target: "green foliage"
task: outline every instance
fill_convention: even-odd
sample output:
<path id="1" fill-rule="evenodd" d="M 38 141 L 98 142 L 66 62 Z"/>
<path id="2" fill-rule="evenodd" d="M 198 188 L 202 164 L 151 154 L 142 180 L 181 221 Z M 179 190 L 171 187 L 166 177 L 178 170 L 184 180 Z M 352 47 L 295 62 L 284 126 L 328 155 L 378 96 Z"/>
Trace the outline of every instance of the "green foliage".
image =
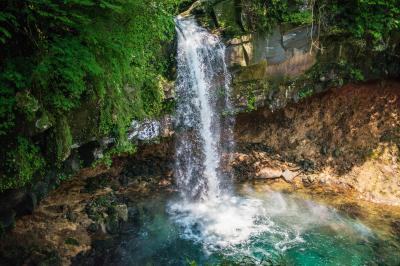
<path id="1" fill-rule="evenodd" d="M 302 25 L 311 23 L 312 18 L 310 9 L 304 5 L 304 1 L 300 0 L 258 0 L 244 1 L 241 2 L 242 9 L 247 19 L 247 23 L 250 27 L 250 31 L 263 32 L 267 32 L 271 30 L 273 26 L 277 25 L 279 23 L 288 23 L 296 25 Z"/>
<path id="2" fill-rule="evenodd" d="M 390 0 L 386 1 L 378 0 L 357 0 L 345 1 L 345 2 L 337 0 L 317 0 L 315 3 L 315 9 L 318 16 L 322 23 L 319 23 L 325 28 L 324 30 L 328 32 L 334 32 L 347 33 L 347 36 L 351 35 L 353 37 L 366 40 L 375 46 L 383 43 L 387 43 L 388 39 L 393 31 L 400 28 L 400 0 Z"/>
<path id="3" fill-rule="evenodd" d="M 44 160 L 40 153 L 39 149 L 32 143 L 28 139 L 18 136 L 16 146 L 13 146 L 10 150 L 6 155 L 5 162 L 2 163 L 2 167 L 7 168 L 3 175 L 0 179 L 0 192 L 4 191 L 11 188 L 17 188 L 22 187 L 29 183 L 32 179 L 35 173 L 39 170 L 43 168 L 45 164 Z"/>
<path id="4" fill-rule="evenodd" d="M 55 158 L 59 163 L 68 155 L 73 139 L 70 127 L 65 117 L 89 99 L 98 103 L 99 118 L 97 136 L 110 135 L 118 141 L 115 151 L 133 151 L 126 139 L 126 130 L 133 118 L 141 119 L 147 116 L 158 116 L 163 110 L 163 93 L 158 80 L 166 71 L 169 58 L 162 47 L 174 37 L 174 27 L 173 18 L 180 0 L 149 1 L 135 0 L 29 0 L 25 1 L 13 0 L 5 0 L 0 3 L 0 135 L 5 142 L 15 145 L 2 145 L 0 153 L 9 154 L 21 142 L 16 140 L 21 137 L 30 143 L 29 150 L 32 161 L 39 162 L 42 155 L 29 140 L 33 135 L 23 126 L 37 123 L 39 119 L 45 118 L 46 125 L 55 125 L 45 133 L 50 135 L 51 144 L 45 143 L 53 154 L 47 159 L 51 164 Z M 7 171 L 7 184 L 2 189 L 17 187 L 26 184 L 41 164 L 28 164 L 9 161 L 8 166 L 2 166 L 0 172 L 3 177 Z M 22 177 L 14 176 L 7 169 L 17 169 L 14 173 L 23 173 Z"/>
<path id="5" fill-rule="evenodd" d="M 247 107 L 246 111 L 249 112 L 253 111 L 257 109 L 256 104 L 256 99 L 255 95 L 251 94 L 248 96 L 247 97 Z"/>
<path id="6" fill-rule="evenodd" d="M 74 246 L 78 246 L 80 245 L 79 241 L 74 238 L 70 237 L 69 237 L 67 238 L 66 238 L 64 242 L 65 242 L 65 244 Z"/>
<path id="7" fill-rule="evenodd" d="M 299 92 L 299 98 L 302 99 L 306 98 L 310 96 L 314 93 L 313 89 L 309 87 L 306 87 L 302 88 Z"/>

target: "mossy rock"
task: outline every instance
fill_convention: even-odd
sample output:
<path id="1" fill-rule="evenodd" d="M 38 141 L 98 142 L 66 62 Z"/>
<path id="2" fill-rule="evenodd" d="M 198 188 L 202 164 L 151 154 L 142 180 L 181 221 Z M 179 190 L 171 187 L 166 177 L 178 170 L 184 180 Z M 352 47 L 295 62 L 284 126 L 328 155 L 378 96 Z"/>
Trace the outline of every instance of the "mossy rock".
<path id="1" fill-rule="evenodd" d="M 100 115 L 100 107 L 98 102 L 89 100 L 83 103 L 80 107 L 69 113 L 67 120 L 70 126 L 70 130 L 72 138 L 72 142 L 79 145 L 87 143 L 99 137 L 99 127 L 98 123 Z"/>
<path id="2" fill-rule="evenodd" d="M 237 83 L 250 81 L 257 80 L 262 80 L 266 78 L 267 61 L 265 60 L 264 60 L 259 63 L 258 64 L 240 68 L 240 69 L 234 76 L 234 82 Z"/>

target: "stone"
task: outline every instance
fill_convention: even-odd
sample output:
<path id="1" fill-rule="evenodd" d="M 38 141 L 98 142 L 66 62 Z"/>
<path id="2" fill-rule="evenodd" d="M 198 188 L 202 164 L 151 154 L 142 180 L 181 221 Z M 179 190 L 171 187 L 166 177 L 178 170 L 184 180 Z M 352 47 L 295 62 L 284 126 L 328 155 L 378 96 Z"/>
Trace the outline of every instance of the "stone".
<path id="1" fill-rule="evenodd" d="M 287 169 L 282 173 L 282 175 L 286 182 L 291 183 L 295 177 L 299 175 L 299 173 L 298 172 L 294 172 Z"/>
<path id="2" fill-rule="evenodd" d="M 125 222 L 129 221 L 128 220 L 128 210 L 127 205 L 123 204 L 119 204 L 121 205 L 117 205 L 114 207 L 116 212 L 117 217 L 121 220 Z"/>
<path id="3" fill-rule="evenodd" d="M 119 232 L 120 226 L 119 222 L 118 217 L 112 216 L 108 217 L 107 216 L 106 225 L 106 231 L 111 234 L 117 234 Z"/>
<path id="4" fill-rule="evenodd" d="M 294 29 L 292 29 L 286 32 L 282 35 L 283 45 L 284 49 L 297 49 L 302 51 L 303 52 L 308 52 L 310 48 L 310 34 L 311 30 L 310 26 L 306 25 L 308 26 L 299 27 Z"/>
<path id="5" fill-rule="evenodd" d="M 246 57 L 246 51 L 243 45 L 232 45 L 227 47 L 226 56 L 228 65 L 231 66 L 240 66 L 242 67 L 247 66 Z"/>
<path id="6" fill-rule="evenodd" d="M 249 66 L 240 68 L 240 70 L 235 74 L 234 78 L 234 82 L 245 82 L 257 80 L 261 80 L 265 78 L 267 67 L 268 65 L 266 60 L 264 60 L 256 64 Z"/>
<path id="7" fill-rule="evenodd" d="M 105 222 L 100 222 L 98 225 L 98 230 L 99 228 L 101 232 L 105 234 L 107 233 L 106 225 Z"/>
<path id="8" fill-rule="evenodd" d="M 276 168 L 264 167 L 266 168 L 262 168 L 257 174 L 258 179 L 259 178 L 268 179 L 272 179 L 281 177 L 283 173 L 281 169 L 277 168 Z"/>

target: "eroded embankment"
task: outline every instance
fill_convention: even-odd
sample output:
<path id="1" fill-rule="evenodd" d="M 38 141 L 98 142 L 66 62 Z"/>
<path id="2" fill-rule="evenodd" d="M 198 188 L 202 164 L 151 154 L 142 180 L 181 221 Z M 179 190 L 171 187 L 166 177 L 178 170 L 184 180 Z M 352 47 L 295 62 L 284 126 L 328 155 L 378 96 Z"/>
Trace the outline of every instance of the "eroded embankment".
<path id="1" fill-rule="evenodd" d="M 234 166 L 237 176 L 248 178 L 278 179 L 282 176 L 286 181 L 296 183 L 300 185 L 330 185 L 337 186 L 345 190 L 354 190 L 360 198 L 375 202 L 393 205 L 400 205 L 400 161 L 399 157 L 400 139 L 400 83 L 396 81 L 381 81 L 361 84 L 353 84 L 312 97 L 296 104 L 292 104 L 283 109 L 273 112 L 265 109 L 239 115 L 236 122 L 236 139 L 238 150 Z"/>

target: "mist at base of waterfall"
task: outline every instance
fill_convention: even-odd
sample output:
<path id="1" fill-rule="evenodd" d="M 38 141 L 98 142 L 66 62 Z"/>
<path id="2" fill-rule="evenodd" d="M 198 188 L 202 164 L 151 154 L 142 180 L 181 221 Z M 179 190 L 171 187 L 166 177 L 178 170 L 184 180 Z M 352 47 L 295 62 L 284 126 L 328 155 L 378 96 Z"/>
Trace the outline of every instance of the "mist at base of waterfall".
<path id="1" fill-rule="evenodd" d="M 292 194 L 283 194 L 271 191 L 267 193 L 256 193 L 250 185 L 246 190 L 217 200 L 204 202 L 183 202 L 178 195 L 170 195 L 142 200 L 137 206 L 141 217 L 134 231 L 124 236 L 112 262 L 118 265 L 313 265 L 398 265 L 400 261 L 400 240 L 392 236 L 382 236 L 377 228 L 367 226 L 360 220 L 341 215 L 333 208 L 300 198 Z"/>

